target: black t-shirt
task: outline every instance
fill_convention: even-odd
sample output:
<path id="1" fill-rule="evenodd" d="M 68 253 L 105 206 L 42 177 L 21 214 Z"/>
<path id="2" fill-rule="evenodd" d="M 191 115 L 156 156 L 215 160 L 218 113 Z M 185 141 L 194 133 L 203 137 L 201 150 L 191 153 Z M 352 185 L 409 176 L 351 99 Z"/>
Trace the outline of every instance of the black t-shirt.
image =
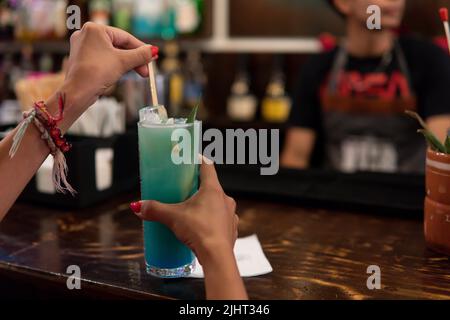
<path id="1" fill-rule="evenodd" d="M 314 129 L 319 137 L 318 143 L 323 147 L 325 161 L 328 166 L 344 171 L 356 171 L 360 170 L 396 172 L 419 172 L 423 170 L 425 144 L 422 138 L 416 133 L 417 124 L 405 116 L 404 109 L 414 109 L 425 119 L 435 115 L 450 114 L 450 57 L 445 51 L 431 43 L 412 38 L 399 37 L 396 48 L 387 63 L 385 57 L 359 58 L 348 56 L 340 73 L 336 73 L 336 61 L 340 55 L 340 49 L 311 57 L 302 68 L 299 81 L 293 94 L 294 104 L 290 120 L 291 126 Z M 411 105 L 410 101 L 415 101 L 415 107 Z"/>

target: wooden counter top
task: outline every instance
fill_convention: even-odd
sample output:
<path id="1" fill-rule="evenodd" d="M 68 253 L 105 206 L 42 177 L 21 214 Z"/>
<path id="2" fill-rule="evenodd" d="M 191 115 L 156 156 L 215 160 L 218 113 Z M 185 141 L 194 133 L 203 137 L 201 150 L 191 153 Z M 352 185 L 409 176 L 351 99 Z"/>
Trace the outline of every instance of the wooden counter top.
<path id="1" fill-rule="evenodd" d="M 250 297 L 256 299 L 450 299 L 450 259 L 425 249 L 421 221 L 364 214 L 317 210 L 260 201 L 238 200 L 238 212 L 241 218 L 240 237 L 256 233 L 274 270 L 271 274 L 245 280 Z M 136 195 L 127 195 L 89 209 L 77 211 L 64 211 L 17 203 L 0 225 L 0 282 L 8 281 L 61 297 L 70 294 L 66 287 L 66 270 L 69 265 L 77 265 L 81 267 L 82 288 L 77 295 L 108 298 L 113 297 L 147 299 L 204 299 L 203 279 L 160 280 L 145 274 L 144 265 L 141 222 L 128 210 L 128 202 L 137 199 Z M 381 269 L 381 290 L 369 290 L 366 285 L 368 276 L 366 272 L 368 265 L 378 265 Z"/>

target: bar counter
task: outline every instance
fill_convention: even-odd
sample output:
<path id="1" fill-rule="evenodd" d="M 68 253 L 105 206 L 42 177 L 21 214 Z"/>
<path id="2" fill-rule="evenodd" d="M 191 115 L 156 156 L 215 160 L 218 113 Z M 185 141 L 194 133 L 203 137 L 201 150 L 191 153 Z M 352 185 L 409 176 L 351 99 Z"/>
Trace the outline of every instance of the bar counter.
<path id="1" fill-rule="evenodd" d="M 298 206 L 245 199 L 237 199 L 240 218 L 240 236 L 257 234 L 274 271 L 269 275 L 244 279 L 251 299 L 450 299 L 450 259 L 425 248 L 421 220 L 316 209 L 304 209 Z M 46 297 L 74 297 L 92 299 L 126 298 L 141 299 L 205 299 L 203 280 L 197 279 L 163 280 L 150 277 L 145 273 L 144 264 L 141 222 L 128 209 L 129 202 L 138 198 L 137 192 L 119 197 L 90 209 L 69 211 L 48 209 L 19 203 L 15 205 L 0 226 L 0 278 L 5 285 L 9 283 L 8 290 L 0 290 L 4 297 L 21 296 L 38 297 L 44 293 Z M 66 286 L 67 277 L 66 268 L 71 265 L 77 265 L 81 268 L 82 290 L 68 290 Z M 368 290 L 366 283 L 369 276 L 366 272 L 369 265 L 378 265 L 381 269 L 381 290 Z"/>

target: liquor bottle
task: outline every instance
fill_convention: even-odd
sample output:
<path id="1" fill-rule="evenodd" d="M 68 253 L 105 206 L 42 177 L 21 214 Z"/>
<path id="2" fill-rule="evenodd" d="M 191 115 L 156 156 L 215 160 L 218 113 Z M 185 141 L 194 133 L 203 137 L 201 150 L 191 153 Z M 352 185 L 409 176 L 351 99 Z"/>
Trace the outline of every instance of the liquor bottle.
<path id="1" fill-rule="evenodd" d="M 39 71 L 44 73 L 48 73 L 52 72 L 53 68 L 53 60 L 52 56 L 48 53 L 43 53 L 39 60 Z"/>
<path id="2" fill-rule="evenodd" d="M 13 38 L 14 34 L 14 12 L 12 6 L 8 3 L 10 2 L 0 2 L 0 40 L 8 40 Z"/>
<path id="3" fill-rule="evenodd" d="M 13 86 L 11 82 L 11 72 L 13 68 L 14 64 L 13 58 L 11 54 L 6 54 L 0 63 L 0 99 L 3 100 L 10 99 L 13 95 Z"/>
<path id="4" fill-rule="evenodd" d="M 137 119 L 139 118 L 139 110 L 142 106 L 149 105 L 151 100 L 148 88 L 148 80 L 141 77 L 134 72 L 128 72 L 119 80 L 117 90 L 119 99 L 122 101 L 125 107 L 126 120 L 127 124 L 135 124 Z M 165 102 L 160 101 L 161 105 Z"/>
<path id="5" fill-rule="evenodd" d="M 206 121 L 207 113 L 203 101 L 203 95 L 207 80 L 201 60 L 201 51 L 193 49 L 188 52 L 185 67 L 184 101 L 184 109 L 183 116 L 189 115 L 194 107 L 198 106 L 198 118 Z"/>
<path id="6" fill-rule="evenodd" d="M 28 45 L 24 45 L 21 49 L 21 55 L 20 68 L 23 73 L 25 76 L 35 71 L 36 70 L 33 59 L 34 51 L 33 46 L 30 44 L 26 44 Z"/>
<path id="7" fill-rule="evenodd" d="M 264 121 L 275 123 L 283 123 L 288 120 L 291 109 L 292 103 L 290 97 L 286 95 L 284 75 L 282 71 L 282 65 L 281 58 L 276 58 L 273 73 L 270 80 L 266 90 L 266 94 L 262 102 L 262 117 Z"/>
<path id="8" fill-rule="evenodd" d="M 181 110 L 183 102 L 184 84 L 184 79 L 181 68 L 181 65 L 178 57 L 179 53 L 179 46 L 175 41 L 171 41 L 166 43 L 164 50 L 165 57 L 162 63 L 162 69 L 165 79 L 166 84 L 165 86 L 167 95 L 166 104 L 174 117 L 181 115 Z"/>
<path id="9" fill-rule="evenodd" d="M 66 16 L 67 0 L 35 0 L 31 1 L 11 1 L 15 10 L 14 23 L 15 21 L 15 35 L 18 40 L 30 41 L 44 39 L 51 39 L 64 37 L 67 33 L 66 20 Z"/>
<path id="10" fill-rule="evenodd" d="M 112 6 L 113 10 L 112 9 L 113 15 L 113 22 L 114 26 L 123 30 L 127 31 L 131 31 L 131 27 L 133 10 L 133 0 L 113 0 Z"/>
<path id="11" fill-rule="evenodd" d="M 110 2 L 107 0 L 92 0 L 89 4 L 90 21 L 96 23 L 105 25 L 109 25 L 110 23 L 110 15 L 111 11 Z"/>
<path id="12" fill-rule="evenodd" d="M 57 0 L 54 5 L 54 32 L 55 36 L 57 39 L 61 39 L 65 37 L 67 33 L 67 24 L 66 26 L 67 17 L 66 10 L 68 5 L 68 1 L 66 0 Z"/>
<path id="13" fill-rule="evenodd" d="M 137 36 L 144 39 L 158 38 L 161 36 L 163 23 L 163 18 L 165 11 L 166 4 L 165 3 L 166 0 L 137 0 L 134 1 L 133 26 L 133 33 Z"/>
<path id="14" fill-rule="evenodd" d="M 202 21 L 204 6 L 204 0 L 175 0 L 176 24 L 176 28 L 178 33 L 182 35 L 187 35 L 192 34 L 196 32 L 200 29 Z"/>
<path id="15" fill-rule="evenodd" d="M 249 122 L 254 120 L 257 110 L 257 100 L 255 96 L 250 92 L 250 85 L 249 76 L 247 70 L 246 62 L 246 58 L 242 57 L 240 62 L 240 66 L 237 75 L 233 84 L 232 84 L 230 97 L 228 99 L 227 108 L 227 112 L 230 119 L 234 121 L 245 122 Z"/>
<path id="16" fill-rule="evenodd" d="M 172 40 L 176 37 L 177 33 L 176 27 L 175 24 L 175 0 L 164 0 L 164 11 L 162 17 L 162 22 L 161 37 L 165 40 Z"/>
<path id="17" fill-rule="evenodd" d="M 2 88 L 4 91 L 4 99 L 11 99 L 15 98 L 15 86 L 16 82 L 25 76 L 22 69 L 15 61 L 13 54 L 7 53 L 2 61 L 1 70 L 2 75 L 3 73 Z"/>
<path id="18" fill-rule="evenodd" d="M 15 11 L 16 14 L 14 28 L 14 35 L 17 40 L 25 41 L 29 41 L 34 39 L 34 35 L 30 30 L 31 18 L 29 12 L 23 3 L 19 2 L 16 6 Z"/>

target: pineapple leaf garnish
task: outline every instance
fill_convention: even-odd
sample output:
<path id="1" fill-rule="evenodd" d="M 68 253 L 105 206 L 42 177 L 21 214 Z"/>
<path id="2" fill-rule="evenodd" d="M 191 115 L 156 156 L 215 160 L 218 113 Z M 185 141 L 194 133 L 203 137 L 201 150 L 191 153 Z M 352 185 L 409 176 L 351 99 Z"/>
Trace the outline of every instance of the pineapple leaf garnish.
<path id="1" fill-rule="evenodd" d="M 418 130 L 419 133 L 423 134 L 430 148 L 434 151 L 440 152 L 443 153 L 450 154 L 450 139 L 448 136 L 444 146 L 438 139 L 429 129 L 424 120 L 415 112 L 407 110 L 405 113 L 414 119 L 416 119 L 423 128 L 423 129 Z"/>
<path id="2" fill-rule="evenodd" d="M 197 115 L 198 109 L 198 105 L 196 105 L 191 112 L 187 120 L 187 123 L 190 124 L 195 122 Z"/>

